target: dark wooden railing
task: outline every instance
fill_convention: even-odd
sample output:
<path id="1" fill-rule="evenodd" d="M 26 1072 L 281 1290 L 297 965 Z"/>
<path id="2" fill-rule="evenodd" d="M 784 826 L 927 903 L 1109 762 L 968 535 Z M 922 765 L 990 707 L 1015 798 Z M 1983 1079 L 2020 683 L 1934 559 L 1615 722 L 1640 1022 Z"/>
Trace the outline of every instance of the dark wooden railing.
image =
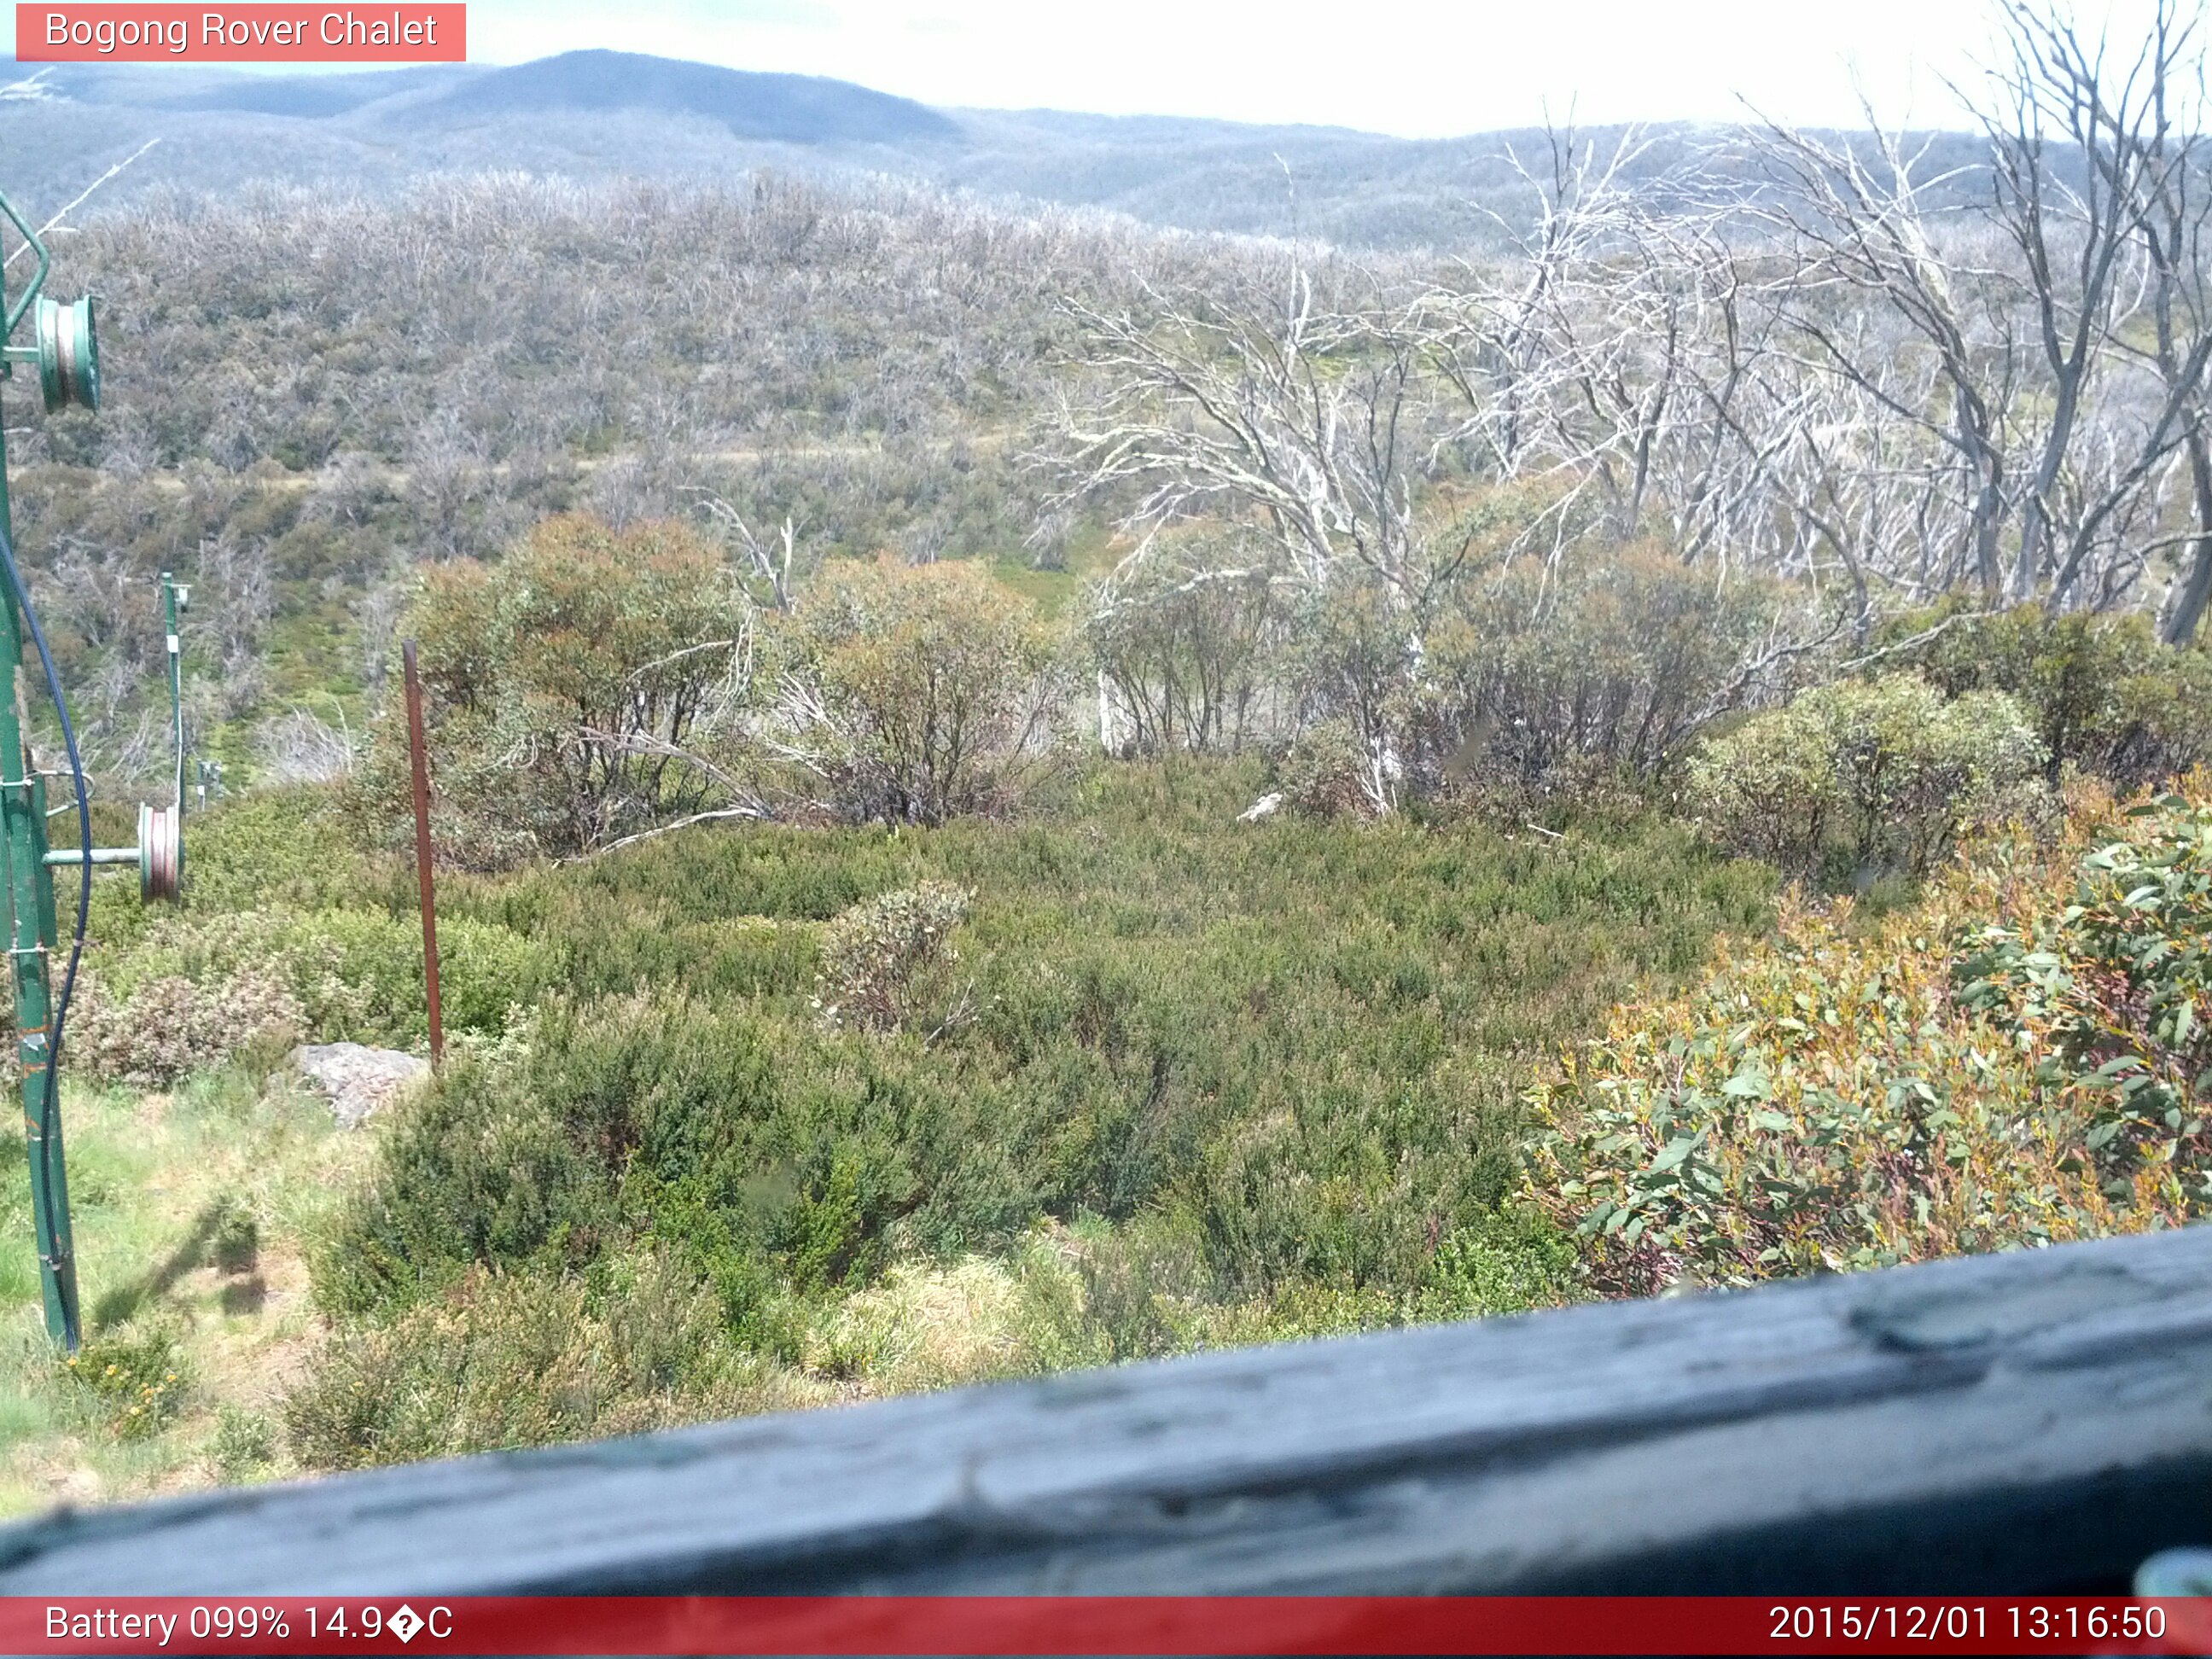
<path id="1" fill-rule="evenodd" d="M 1223 1353 L 535 1452 L 495 1455 L 40 1518 L 0 1531 L 0 1593 L 1006 1592 L 2098 1592 L 2124 1589 L 2137 1562 L 2160 1547 L 2212 1541 L 2212 1227 L 1766 1288 Z"/>

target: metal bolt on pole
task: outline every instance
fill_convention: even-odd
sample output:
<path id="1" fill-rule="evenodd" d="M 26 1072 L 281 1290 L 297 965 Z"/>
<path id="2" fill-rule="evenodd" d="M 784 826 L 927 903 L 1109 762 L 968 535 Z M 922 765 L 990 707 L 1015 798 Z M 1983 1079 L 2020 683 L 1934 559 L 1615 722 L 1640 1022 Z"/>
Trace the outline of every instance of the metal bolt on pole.
<path id="1" fill-rule="evenodd" d="M 427 749 L 422 708 L 416 641 L 404 640 L 402 649 L 412 776 L 419 895 L 424 946 L 425 983 L 431 1054 L 434 1066 L 442 1065 L 443 1042 L 433 875 L 433 854 L 429 825 Z"/>

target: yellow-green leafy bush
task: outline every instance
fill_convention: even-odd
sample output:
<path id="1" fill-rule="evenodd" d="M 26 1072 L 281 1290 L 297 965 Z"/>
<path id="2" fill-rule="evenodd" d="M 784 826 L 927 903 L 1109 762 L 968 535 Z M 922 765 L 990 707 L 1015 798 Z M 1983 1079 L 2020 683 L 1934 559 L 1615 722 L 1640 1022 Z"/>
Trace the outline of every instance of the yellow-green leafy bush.
<path id="1" fill-rule="evenodd" d="M 433 827 L 441 860 L 465 868 L 500 868 L 537 854 L 572 855 L 720 800 L 713 772 L 685 760 L 701 727 L 743 681 L 738 649 L 750 611 L 735 576 L 714 545 L 678 523 L 643 522 L 619 531 L 583 514 L 566 514 L 539 522 L 495 564 L 459 562 L 428 569 L 404 628 L 419 637 L 425 719 L 435 782 Z M 372 816 L 396 845 L 406 844 L 410 777 L 404 726 L 394 708 L 377 727 L 358 788 Z"/>
<path id="2" fill-rule="evenodd" d="M 2197 1202 L 2209 1198 L 2202 1105 L 2212 1085 L 2212 809 L 2176 795 L 2134 809 L 2127 834 L 2085 856 L 2073 901 L 2059 912 L 1993 923 L 1979 932 L 1963 965 L 1963 1002 L 2010 1024 L 2048 1031 L 2039 1080 L 2077 1097 L 2091 1118 L 2084 1141 L 2113 1196 L 2124 1200 L 2146 1174 L 2153 1185 Z"/>
<path id="3" fill-rule="evenodd" d="M 1953 700 L 1916 676 L 1901 674 L 1822 685 L 1702 746 L 1688 769 L 1689 795 L 1695 812 L 1723 842 L 1791 868 L 1809 868 L 1838 856 L 1859 871 L 1883 868 L 1924 872 L 1948 854 L 1963 832 L 2015 809 L 2048 757 L 2021 706 L 2002 691 L 1973 691 Z"/>
<path id="4" fill-rule="evenodd" d="M 1911 908 L 1856 932 L 1848 907 L 1786 915 L 1774 940 L 1728 948 L 1698 988 L 1674 1000 L 1623 1009 L 1537 1097 L 1551 1130 L 1534 1155 L 1535 1186 L 1581 1236 L 1593 1285 L 1608 1293 L 1647 1293 L 1681 1281 L 1717 1285 L 2051 1242 L 2179 1223 L 2197 1213 L 2212 1158 L 2196 1108 L 2203 1059 L 2195 1023 L 2202 1019 L 2203 805 L 2171 799 L 2109 836 L 2110 799 L 2077 794 L 2063 835 L 2040 848 L 2021 832 L 1979 844 Z"/>
<path id="5" fill-rule="evenodd" d="M 1050 641 L 1032 606 L 969 561 L 907 567 L 887 558 L 872 562 L 842 562 L 825 573 L 779 630 L 775 642 L 786 658 L 781 718 L 789 727 L 775 745 L 812 780 L 799 790 L 849 821 L 935 824 L 962 813 L 1000 809 L 1019 796 L 1024 769 L 1037 763 L 1049 725 Z"/>

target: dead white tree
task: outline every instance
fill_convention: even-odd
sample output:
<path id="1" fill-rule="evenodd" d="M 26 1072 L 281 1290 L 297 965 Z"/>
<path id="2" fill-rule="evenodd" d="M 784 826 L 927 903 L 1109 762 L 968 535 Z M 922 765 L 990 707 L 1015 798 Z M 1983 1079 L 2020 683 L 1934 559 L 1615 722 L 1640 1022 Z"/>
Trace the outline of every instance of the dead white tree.
<path id="1" fill-rule="evenodd" d="M 1416 476 L 1433 432 L 1419 337 L 1394 308 L 1370 292 L 1362 304 L 1331 303 L 1304 264 L 1295 264 L 1276 291 L 1251 287 L 1225 298 L 1150 295 L 1152 316 L 1068 302 L 1067 311 L 1085 337 L 1085 362 L 1101 392 L 1085 409 L 1069 411 L 1062 435 L 1077 495 L 1133 483 L 1140 495 L 1131 522 L 1147 527 L 1209 514 L 1252 519 L 1267 526 L 1292 580 L 1318 590 L 1349 568 L 1376 580 L 1401 606 L 1413 611 L 1443 573 L 1415 525 Z"/>
<path id="2" fill-rule="evenodd" d="M 2201 121 L 2203 57 L 2197 17 L 2163 0 L 2140 40 L 2087 39 L 2056 8 L 2007 0 L 2004 57 L 1966 96 L 1978 107 L 1985 147 L 1974 169 L 1930 170 L 1927 149 L 1876 128 L 1869 144 L 1845 143 L 1769 125 L 1756 143 L 1777 194 L 1763 210 L 1794 252 L 1788 315 L 1806 360 L 1834 375 L 1910 445 L 1883 441 L 1880 475 L 1892 495 L 1909 477 L 1921 498 L 1913 520 L 1957 537 L 1957 569 L 1893 539 L 1883 574 L 1917 594 L 1971 582 L 1990 605 L 2039 601 L 2054 610 L 2130 602 L 2160 548 L 2186 544 L 2191 554 L 2162 624 L 2169 640 L 2187 637 L 2212 592 L 2212 465 L 2203 410 L 2212 347 L 2207 317 Z M 2169 501 L 2185 459 L 2201 531 L 2176 543 Z"/>
<path id="3" fill-rule="evenodd" d="M 1856 147 L 1774 125 L 1761 130 L 1754 143 L 1778 194 L 1762 211 L 1790 247 L 1795 265 L 1785 289 L 1788 319 L 1808 360 L 1844 380 L 1854 392 L 1932 441 L 1920 469 L 1924 489 L 1958 491 L 1965 572 L 1992 601 L 2005 594 L 2007 581 L 2001 540 L 2009 513 L 2014 467 L 2010 442 L 2024 370 L 2007 295 L 2010 273 L 1969 264 L 1940 239 L 1929 198 L 1947 194 L 1957 181 L 1952 173 L 1924 174 L 1925 146 L 1908 150 L 1901 137 L 1875 125 L 1870 160 Z M 1900 396 L 1895 369 L 1899 351 L 1924 362 L 1934 396 L 1917 402 Z M 1869 326 L 1869 307 L 1879 308 L 1899 326 L 1893 331 Z"/>
<path id="4" fill-rule="evenodd" d="M 767 589 L 773 610 L 788 611 L 794 595 L 794 562 L 797 556 L 798 529 L 795 517 L 787 514 L 773 543 L 763 541 L 737 508 L 719 495 L 694 487 L 685 492 L 698 496 L 700 507 L 723 532 L 732 547 L 742 556 L 745 572 Z"/>

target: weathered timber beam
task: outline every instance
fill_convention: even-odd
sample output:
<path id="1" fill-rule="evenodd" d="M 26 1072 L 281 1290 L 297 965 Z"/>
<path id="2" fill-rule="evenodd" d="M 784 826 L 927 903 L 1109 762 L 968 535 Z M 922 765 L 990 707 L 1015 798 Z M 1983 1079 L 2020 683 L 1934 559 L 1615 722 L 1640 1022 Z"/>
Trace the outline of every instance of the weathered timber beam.
<path id="1" fill-rule="evenodd" d="M 613 1442 L 476 1458 L 46 1517 L 0 1530 L 0 1593 L 1004 1592 L 2037 1592 L 2121 1588 L 2141 1558 L 2172 1544 L 2212 1542 L 2212 1227 L 1771 1287 L 1208 1355 L 852 1407 L 759 1418 Z"/>

